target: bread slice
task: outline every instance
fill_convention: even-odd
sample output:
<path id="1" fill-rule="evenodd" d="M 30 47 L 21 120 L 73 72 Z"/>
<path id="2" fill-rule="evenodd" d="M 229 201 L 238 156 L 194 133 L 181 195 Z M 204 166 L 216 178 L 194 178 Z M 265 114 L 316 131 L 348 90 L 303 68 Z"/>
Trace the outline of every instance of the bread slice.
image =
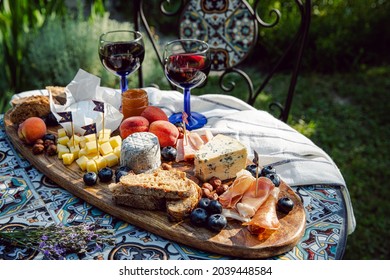
<path id="1" fill-rule="evenodd" d="M 194 182 L 186 177 L 186 173 L 175 169 L 166 170 L 158 169 L 152 173 L 130 174 L 122 176 L 119 183 L 110 184 L 109 188 L 112 192 L 114 203 L 140 209 L 151 210 L 166 210 L 169 218 L 175 221 L 183 220 L 196 206 L 201 196 L 201 188 Z"/>

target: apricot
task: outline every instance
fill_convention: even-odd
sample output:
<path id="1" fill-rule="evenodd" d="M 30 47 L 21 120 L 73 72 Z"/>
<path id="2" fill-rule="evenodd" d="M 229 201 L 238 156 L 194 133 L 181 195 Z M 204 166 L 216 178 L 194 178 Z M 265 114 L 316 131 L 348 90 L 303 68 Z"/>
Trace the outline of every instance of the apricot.
<path id="1" fill-rule="evenodd" d="M 136 132 L 147 132 L 149 128 L 149 121 L 145 118 L 141 116 L 133 116 L 127 118 L 123 120 L 119 128 L 120 135 L 122 139 L 124 139 L 128 136 Z"/>
<path id="2" fill-rule="evenodd" d="M 157 120 L 150 124 L 149 131 L 150 132 L 154 134 L 158 137 L 160 146 L 163 147 L 169 146 L 173 146 L 175 145 L 179 135 L 179 131 L 177 127 L 168 121 L 162 120 Z"/>
<path id="3" fill-rule="evenodd" d="M 149 122 L 150 124 L 154 122 L 154 121 L 161 120 L 168 121 L 168 118 L 164 111 L 160 108 L 155 106 L 147 106 L 143 112 L 142 111 L 141 116 L 145 117 Z"/>
<path id="4" fill-rule="evenodd" d="M 45 123 L 41 118 L 37 117 L 30 117 L 20 124 L 18 128 L 18 137 L 23 141 L 28 144 L 34 144 L 38 139 L 42 139 L 43 137 L 46 133 L 47 128 Z"/>

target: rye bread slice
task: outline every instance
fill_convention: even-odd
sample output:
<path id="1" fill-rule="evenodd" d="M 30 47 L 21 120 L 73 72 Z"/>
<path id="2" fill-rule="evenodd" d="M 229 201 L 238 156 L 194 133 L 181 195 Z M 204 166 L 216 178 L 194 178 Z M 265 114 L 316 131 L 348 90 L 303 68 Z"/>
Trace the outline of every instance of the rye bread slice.
<path id="1" fill-rule="evenodd" d="M 167 200 L 166 203 L 166 209 L 169 219 L 175 221 L 180 221 L 184 219 L 185 217 L 189 216 L 192 211 L 197 205 L 201 197 L 201 189 L 196 183 L 192 183 L 194 184 L 191 184 L 191 195 L 188 197 L 181 200 Z"/>

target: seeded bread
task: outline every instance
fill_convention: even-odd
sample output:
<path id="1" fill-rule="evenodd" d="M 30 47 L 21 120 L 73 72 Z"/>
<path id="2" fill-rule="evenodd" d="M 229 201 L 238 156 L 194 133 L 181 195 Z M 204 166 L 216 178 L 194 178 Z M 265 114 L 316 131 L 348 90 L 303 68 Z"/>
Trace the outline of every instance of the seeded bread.
<path id="1" fill-rule="evenodd" d="M 168 217 L 172 220 L 179 221 L 183 219 L 195 208 L 201 196 L 201 189 L 196 183 L 186 177 L 186 173 L 174 169 L 166 170 L 159 169 L 152 173 L 131 174 L 122 176 L 119 183 L 114 183 L 109 185 L 110 190 L 112 191 L 114 203 L 147 210 L 163 210 L 167 211 Z"/>

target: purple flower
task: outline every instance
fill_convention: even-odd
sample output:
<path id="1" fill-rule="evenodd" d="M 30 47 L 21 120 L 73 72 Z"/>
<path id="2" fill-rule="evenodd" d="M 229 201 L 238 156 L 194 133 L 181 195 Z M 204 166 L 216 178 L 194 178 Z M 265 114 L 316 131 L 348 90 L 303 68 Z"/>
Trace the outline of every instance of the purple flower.
<path id="1" fill-rule="evenodd" d="M 42 235 L 41 238 L 41 240 L 46 241 L 48 240 L 48 237 L 46 235 Z"/>

